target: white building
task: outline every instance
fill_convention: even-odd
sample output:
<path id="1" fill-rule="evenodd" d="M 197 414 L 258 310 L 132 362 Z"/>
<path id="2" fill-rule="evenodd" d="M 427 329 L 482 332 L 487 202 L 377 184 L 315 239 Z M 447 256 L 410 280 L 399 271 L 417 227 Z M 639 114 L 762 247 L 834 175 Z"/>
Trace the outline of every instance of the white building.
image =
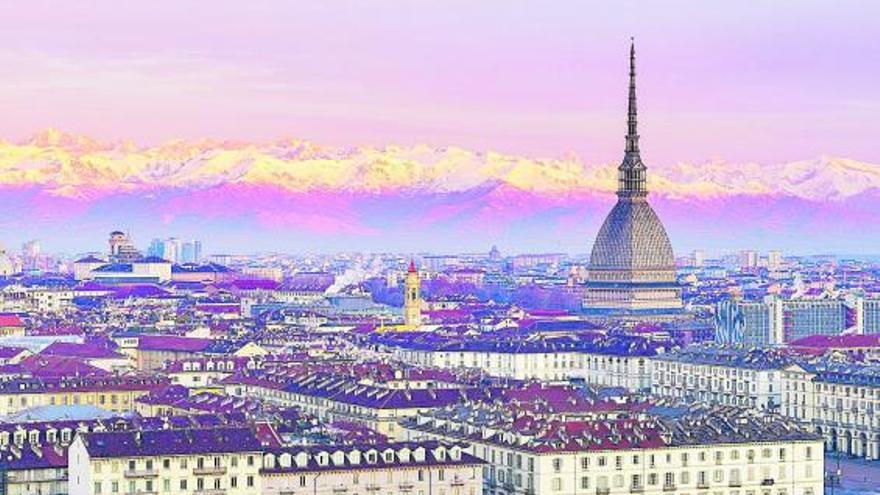
<path id="1" fill-rule="evenodd" d="M 697 346 L 653 358 L 653 372 L 652 393 L 660 396 L 711 404 L 732 405 L 773 411 L 782 403 L 782 371 L 790 362 L 788 358 L 772 350 L 755 350 L 747 351 L 736 349 L 705 346 Z"/>
<path id="2" fill-rule="evenodd" d="M 200 429 L 79 433 L 70 448 L 68 463 L 70 495 L 133 494 L 166 493 L 184 494 L 217 494 L 240 495 L 260 493 L 261 442 L 249 427 L 221 427 Z"/>
<path id="3" fill-rule="evenodd" d="M 780 412 L 809 426 L 825 438 L 826 449 L 872 460 L 880 459 L 880 366 L 836 365 L 808 368 L 793 364 L 783 371 L 784 402 Z"/>
<path id="4" fill-rule="evenodd" d="M 787 420 L 734 408 L 677 413 L 677 417 L 660 417 L 605 414 L 589 419 L 568 419 L 561 415 L 543 418 L 503 408 L 459 409 L 452 415 L 439 412 L 406 420 L 402 423 L 412 439 L 469 440 L 469 452 L 490 463 L 484 471 L 485 492 L 494 495 L 613 495 L 681 493 L 707 493 L 729 495 L 767 494 L 774 495 L 822 495 L 824 459 L 821 439 Z"/>
<path id="5" fill-rule="evenodd" d="M 408 335 L 390 335 L 380 342 L 381 346 L 400 360 L 422 366 L 450 369 L 461 368 L 480 369 L 493 376 L 523 380 L 534 379 L 553 382 L 574 379 L 582 379 L 594 385 L 623 387 L 633 390 L 650 390 L 652 357 L 666 352 L 665 344 L 640 337 L 597 335 L 580 338 L 567 336 L 487 340 L 470 339 L 445 342 L 435 341 L 430 345 L 421 345 Z"/>
<path id="6" fill-rule="evenodd" d="M 366 493 L 434 494 L 451 495 L 482 495 L 482 461 L 464 452 L 462 445 L 433 442 L 387 444 L 376 446 L 335 445 L 307 447 L 288 447 L 266 451 L 263 457 L 262 494 L 277 495 L 307 492 L 312 495 L 334 495 Z"/>

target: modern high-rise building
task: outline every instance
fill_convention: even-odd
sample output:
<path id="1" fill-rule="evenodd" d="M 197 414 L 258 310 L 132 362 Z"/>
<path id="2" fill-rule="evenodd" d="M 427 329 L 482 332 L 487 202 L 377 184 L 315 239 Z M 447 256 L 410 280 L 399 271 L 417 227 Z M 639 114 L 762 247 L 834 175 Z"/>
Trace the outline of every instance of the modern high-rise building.
<path id="1" fill-rule="evenodd" d="M 694 250 L 692 254 L 692 265 L 698 268 L 703 267 L 705 263 L 705 252 L 702 250 Z"/>
<path id="2" fill-rule="evenodd" d="M 745 301 L 726 300 L 719 303 L 716 308 L 715 321 L 716 332 L 715 336 L 716 342 L 723 344 L 741 344 L 749 346 L 768 346 L 777 345 L 783 342 L 781 320 L 781 305 L 760 301 L 753 302 Z"/>
<path id="3" fill-rule="evenodd" d="M 777 250 L 770 250 L 767 255 L 767 268 L 771 270 L 775 270 L 779 269 L 782 265 L 782 255 L 781 251 Z"/>
<path id="4" fill-rule="evenodd" d="M 202 248 L 201 241 L 197 240 L 183 240 L 173 237 L 162 239 L 157 238 L 153 239 L 148 250 L 148 255 L 160 257 L 177 264 L 194 263 L 200 263 L 202 259 Z"/>
<path id="5" fill-rule="evenodd" d="M 773 296 L 768 296 L 762 301 L 722 301 L 716 306 L 715 325 L 717 342 L 725 344 L 741 344 L 753 346 L 779 345 L 813 335 L 840 335 L 848 330 L 848 305 L 843 299 L 783 299 Z"/>
<path id="6" fill-rule="evenodd" d="M 600 228 L 591 252 L 584 309 L 591 314 L 661 314 L 678 312 L 682 309 L 681 289 L 676 280 L 675 259 L 670 241 L 663 225 L 647 200 L 646 168 L 640 156 L 637 121 L 635 54 L 633 44 L 630 53 L 630 61 L 627 133 L 624 159 L 618 169 L 618 200 Z"/>
<path id="7" fill-rule="evenodd" d="M 754 268 L 758 266 L 758 253 L 753 250 L 744 250 L 740 252 L 740 268 Z"/>

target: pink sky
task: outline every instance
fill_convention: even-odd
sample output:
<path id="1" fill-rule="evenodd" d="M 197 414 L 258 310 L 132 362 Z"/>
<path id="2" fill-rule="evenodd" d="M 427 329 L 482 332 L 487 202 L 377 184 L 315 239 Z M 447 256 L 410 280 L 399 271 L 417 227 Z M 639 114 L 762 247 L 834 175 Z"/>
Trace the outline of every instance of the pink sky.
<path id="1" fill-rule="evenodd" d="M 107 138 L 150 143 L 176 137 L 210 137 L 255 140 L 296 137 L 333 145 L 428 143 L 554 157 L 574 153 L 589 162 L 618 160 L 623 146 L 628 37 L 637 37 L 642 146 L 648 164 L 722 157 L 732 161 L 773 162 L 836 155 L 868 161 L 880 161 L 880 95 L 880 3 L 860 1 L 688 2 L 387 1 L 260 1 L 60 2 L 31 0 L 0 5 L 4 27 L 0 32 L 0 137 L 17 141 L 47 126 Z"/>

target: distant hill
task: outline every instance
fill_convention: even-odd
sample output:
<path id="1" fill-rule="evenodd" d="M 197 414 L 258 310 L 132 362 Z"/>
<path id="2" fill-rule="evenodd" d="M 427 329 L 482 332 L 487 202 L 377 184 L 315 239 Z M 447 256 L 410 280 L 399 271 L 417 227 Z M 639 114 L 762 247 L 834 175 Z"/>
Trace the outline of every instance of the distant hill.
<path id="1" fill-rule="evenodd" d="M 54 243 L 53 234 L 68 234 L 57 246 L 83 248 L 102 242 L 105 229 L 127 227 L 144 244 L 148 237 L 168 232 L 200 236 L 225 246 L 244 234 L 253 249 L 329 249 L 341 242 L 350 247 L 374 249 L 481 248 L 495 243 L 527 249 L 587 252 L 598 225 L 614 201 L 616 163 L 588 164 L 573 160 L 530 158 L 456 148 L 408 147 L 332 148 L 295 140 L 259 143 L 179 139 L 148 148 L 125 142 L 108 143 L 49 129 L 21 143 L 0 142 L 0 221 L 4 241 L 36 236 Z M 713 162 L 653 167 L 648 156 L 650 198 L 666 224 L 676 249 L 705 248 L 774 247 L 812 251 L 880 252 L 880 235 L 880 165 L 833 157 L 769 165 Z"/>

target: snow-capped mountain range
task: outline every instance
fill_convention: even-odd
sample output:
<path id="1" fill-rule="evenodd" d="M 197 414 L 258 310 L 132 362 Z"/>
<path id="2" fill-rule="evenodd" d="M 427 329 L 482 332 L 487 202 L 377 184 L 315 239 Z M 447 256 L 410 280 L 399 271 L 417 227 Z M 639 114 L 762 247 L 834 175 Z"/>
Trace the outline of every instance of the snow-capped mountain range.
<path id="1" fill-rule="evenodd" d="M 296 140 L 255 143 L 202 140 L 176 140 L 145 148 L 128 142 L 110 142 L 49 130 L 21 142 L 0 142 L 0 223 L 14 240 L 19 233 L 48 239 L 57 226 L 88 236 L 119 226 L 150 236 L 195 231 L 191 235 L 209 237 L 216 231 L 223 244 L 234 239 L 237 230 L 270 233 L 282 244 L 308 247 L 311 235 L 315 247 L 332 246 L 338 236 L 370 238 L 365 248 L 379 248 L 385 237 L 389 248 L 402 237 L 406 248 L 429 247 L 439 238 L 450 244 L 450 236 L 463 235 L 462 249 L 497 243 L 571 251 L 586 243 L 613 201 L 617 163 L 587 163 L 574 159 L 540 159 L 449 147 L 405 146 L 334 148 Z M 866 237 L 865 226 L 877 225 L 880 208 L 880 165 L 833 157 L 768 165 L 717 161 L 654 166 L 647 155 L 651 196 L 678 249 L 726 244 L 794 248 L 860 250 L 874 238 Z M 68 239 L 64 244 L 85 248 L 87 239 Z M 838 236 L 853 236 L 843 243 Z"/>

